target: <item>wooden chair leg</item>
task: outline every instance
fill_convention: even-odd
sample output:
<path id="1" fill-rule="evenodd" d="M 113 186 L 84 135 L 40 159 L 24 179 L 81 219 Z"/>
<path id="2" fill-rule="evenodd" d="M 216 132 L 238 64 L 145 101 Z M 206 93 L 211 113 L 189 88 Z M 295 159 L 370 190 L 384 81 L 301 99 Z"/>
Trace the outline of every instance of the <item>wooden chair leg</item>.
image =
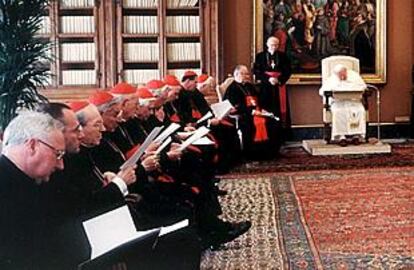
<path id="1" fill-rule="evenodd" d="M 330 137 L 331 133 L 330 135 L 331 128 L 329 124 L 330 123 L 324 123 L 324 140 L 328 143 L 332 142 L 331 141 L 331 135 Z"/>

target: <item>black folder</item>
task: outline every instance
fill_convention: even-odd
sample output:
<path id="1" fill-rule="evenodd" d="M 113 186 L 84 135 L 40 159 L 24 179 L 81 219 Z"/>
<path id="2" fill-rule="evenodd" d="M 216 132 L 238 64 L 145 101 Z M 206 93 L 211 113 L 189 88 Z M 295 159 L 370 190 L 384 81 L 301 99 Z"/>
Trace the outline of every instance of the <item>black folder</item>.
<path id="1" fill-rule="evenodd" d="M 132 240 L 121 245 L 100 256 L 82 263 L 78 267 L 79 270 L 100 270 L 109 268 L 113 265 L 122 262 L 126 263 L 128 265 L 132 264 L 138 268 L 136 269 L 145 269 L 149 261 L 148 259 L 153 257 L 153 250 L 155 247 L 161 229 L 157 229 L 152 232 L 142 237 Z"/>

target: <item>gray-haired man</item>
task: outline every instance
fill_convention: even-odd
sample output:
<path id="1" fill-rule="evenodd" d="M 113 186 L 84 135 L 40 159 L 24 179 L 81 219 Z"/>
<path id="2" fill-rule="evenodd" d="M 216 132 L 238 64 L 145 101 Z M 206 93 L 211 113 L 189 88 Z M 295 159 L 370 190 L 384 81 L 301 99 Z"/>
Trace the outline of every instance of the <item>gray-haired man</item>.
<path id="1" fill-rule="evenodd" d="M 0 269 L 48 269 L 46 262 L 48 258 L 44 254 L 51 248 L 47 243 L 48 225 L 43 214 L 43 210 L 40 193 L 40 183 L 48 181 L 51 174 L 56 170 L 62 170 L 64 166 L 62 158 L 65 153 L 65 143 L 62 131 L 62 125 L 48 115 L 36 112 L 28 112 L 18 116 L 10 122 L 4 133 L 3 144 L 3 151 L 0 159 Z"/>

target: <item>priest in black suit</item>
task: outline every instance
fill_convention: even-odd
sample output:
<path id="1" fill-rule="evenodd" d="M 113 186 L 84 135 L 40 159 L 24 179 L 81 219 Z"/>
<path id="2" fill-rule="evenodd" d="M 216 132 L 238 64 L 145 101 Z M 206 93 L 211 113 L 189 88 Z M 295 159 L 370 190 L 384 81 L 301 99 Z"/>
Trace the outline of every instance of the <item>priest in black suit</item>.
<path id="1" fill-rule="evenodd" d="M 62 158 L 65 152 L 65 142 L 62 132 L 63 126 L 46 114 L 34 112 L 28 112 L 17 117 L 9 124 L 4 133 L 3 150 L 0 161 L 0 269 L 55 269 L 49 264 L 53 259 L 51 255 L 54 248 L 52 239 L 55 234 L 55 228 L 51 226 L 47 218 L 41 195 L 41 184 L 49 181 L 50 175 L 56 170 L 62 170 L 64 166 Z"/>
<path id="2" fill-rule="evenodd" d="M 243 150 L 247 159 L 265 159 L 274 157 L 278 154 L 281 141 L 281 135 L 280 124 L 273 114 L 266 110 L 262 104 L 264 102 L 260 97 L 258 92 L 255 87 L 250 81 L 250 73 L 246 66 L 242 65 L 237 65 L 234 71 L 234 80 L 227 88 L 224 98 L 230 101 L 234 108 L 232 113 L 238 117 L 239 127 L 242 133 Z"/>
<path id="3" fill-rule="evenodd" d="M 273 113 L 273 114 L 281 119 L 283 126 L 288 127 L 290 126 L 290 121 L 288 101 L 285 85 L 291 75 L 291 66 L 289 60 L 285 54 L 277 50 L 279 46 L 279 39 L 273 36 L 267 39 L 267 50 L 259 53 L 256 56 L 253 70 L 256 80 L 259 84 L 260 88 L 260 97 L 263 109 Z"/>

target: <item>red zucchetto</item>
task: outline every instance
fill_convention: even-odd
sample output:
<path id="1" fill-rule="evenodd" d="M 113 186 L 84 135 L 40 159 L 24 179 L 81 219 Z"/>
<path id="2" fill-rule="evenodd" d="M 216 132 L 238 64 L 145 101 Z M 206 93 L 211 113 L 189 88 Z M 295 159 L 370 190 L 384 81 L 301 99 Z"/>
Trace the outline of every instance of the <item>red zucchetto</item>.
<path id="1" fill-rule="evenodd" d="M 175 75 L 166 75 L 164 78 L 164 83 L 169 86 L 180 86 L 180 83 L 178 79 Z"/>
<path id="2" fill-rule="evenodd" d="M 81 100 L 83 101 L 74 101 L 67 104 L 74 112 L 77 112 L 87 107 L 90 103 L 87 101 Z"/>
<path id="3" fill-rule="evenodd" d="M 112 94 L 117 95 L 128 95 L 133 94 L 136 92 L 136 88 L 133 86 L 125 82 L 121 82 L 117 84 L 110 90 L 111 95 Z"/>
<path id="4" fill-rule="evenodd" d="M 100 106 L 105 104 L 113 100 L 114 98 L 115 97 L 108 92 L 106 91 L 98 91 L 89 96 L 88 101 L 96 106 Z"/>
<path id="5" fill-rule="evenodd" d="M 202 74 L 198 76 L 197 79 L 197 83 L 201 84 L 205 82 L 210 77 L 206 74 Z"/>

